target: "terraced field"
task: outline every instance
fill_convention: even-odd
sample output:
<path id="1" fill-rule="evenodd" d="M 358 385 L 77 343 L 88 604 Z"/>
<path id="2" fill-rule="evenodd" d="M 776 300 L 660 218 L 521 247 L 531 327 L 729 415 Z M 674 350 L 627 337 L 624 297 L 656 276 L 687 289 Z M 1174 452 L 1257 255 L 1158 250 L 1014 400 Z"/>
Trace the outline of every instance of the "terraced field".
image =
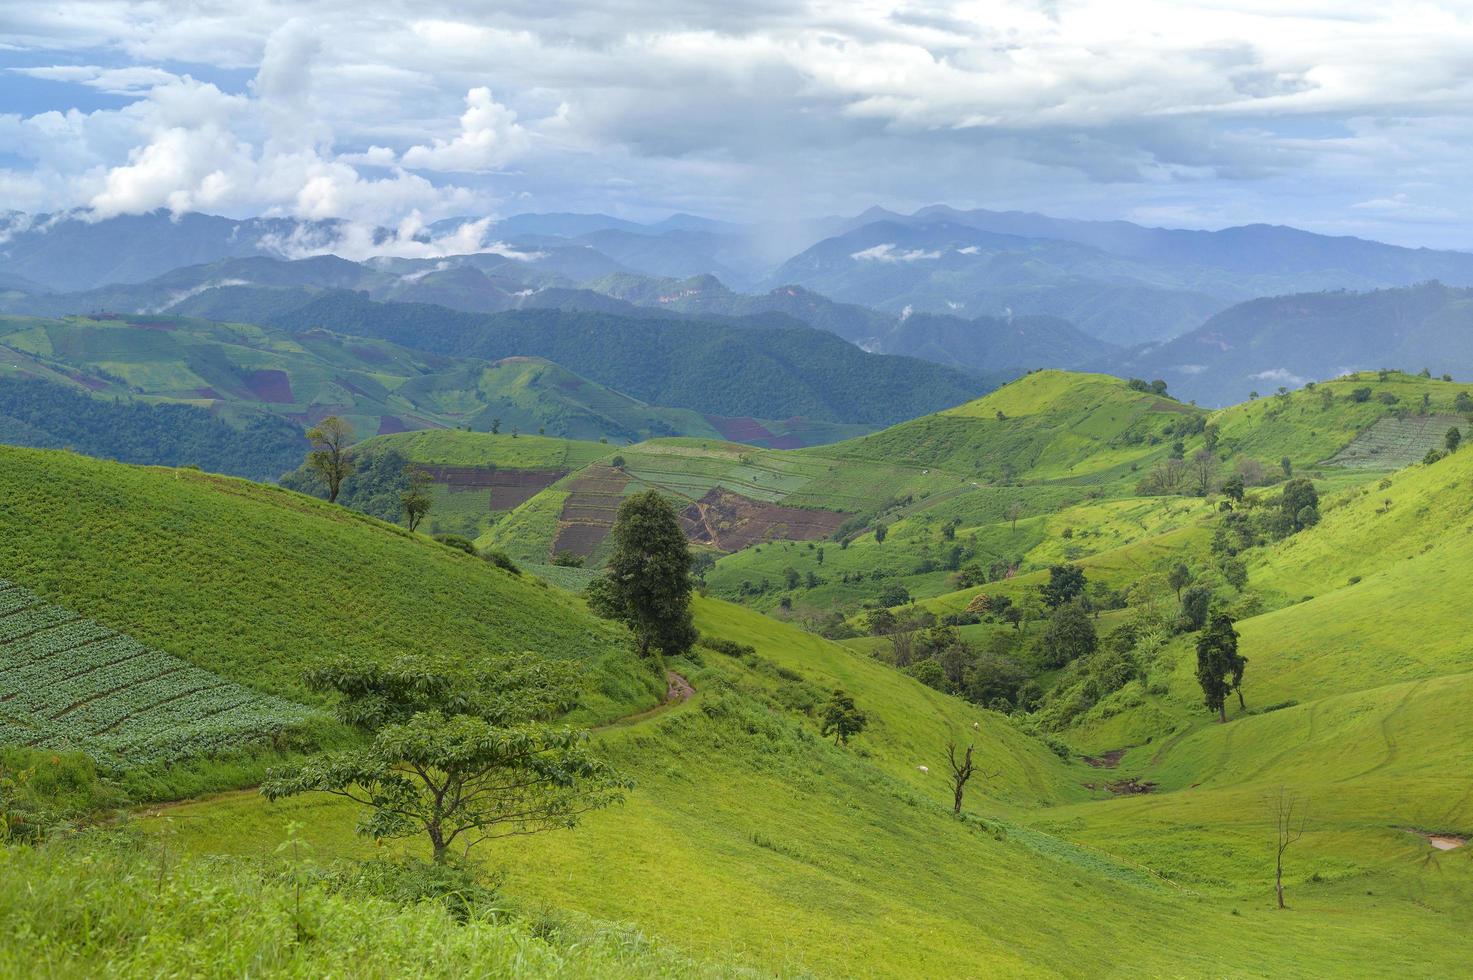
<path id="1" fill-rule="evenodd" d="M 154 649 L 43 599 L 21 587 L 0 578 L 0 743 L 83 750 L 103 763 L 126 760 L 129 766 L 171 761 L 264 741 L 308 717 L 308 709 L 281 698 L 262 694 Z"/>
<path id="2" fill-rule="evenodd" d="M 1376 469 L 1395 469 L 1421 461 L 1429 450 L 1442 448 L 1446 434 L 1451 427 L 1468 428 L 1468 420 L 1456 415 L 1430 414 L 1383 418 L 1358 435 L 1343 449 L 1328 461 L 1328 465 Z"/>

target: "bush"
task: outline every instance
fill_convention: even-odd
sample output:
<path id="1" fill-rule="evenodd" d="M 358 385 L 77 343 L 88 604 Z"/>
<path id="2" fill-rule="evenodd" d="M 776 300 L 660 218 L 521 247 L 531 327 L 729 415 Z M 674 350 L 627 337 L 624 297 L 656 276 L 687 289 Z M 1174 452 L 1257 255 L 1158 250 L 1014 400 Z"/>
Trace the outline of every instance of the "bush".
<path id="1" fill-rule="evenodd" d="M 735 641 L 720 637 L 715 637 L 703 634 L 699 640 L 699 644 L 711 650 L 733 657 L 740 658 L 755 655 L 757 649 L 753 646 L 739 643 Z"/>
<path id="2" fill-rule="evenodd" d="M 498 891 L 504 877 L 500 872 L 485 879 L 472 867 L 456 862 L 434 864 L 411 858 L 398 860 L 376 859 L 337 868 L 327 873 L 325 883 L 330 890 L 377 897 L 401 906 L 411 906 L 430 901 L 443 905 L 457 920 L 464 922 L 497 911 Z"/>
<path id="3" fill-rule="evenodd" d="M 568 551 L 559 551 L 552 558 L 552 564 L 556 566 L 563 567 L 582 568 L 585 563 L 585 557 Z"/>
<path id="4" fill-rule="evenodd" d="M 486 549 L 480 552 L 480 556 L 483 560 L 515 575 L 521 575 L 521 569 L 510 557 L 503 552 L 495 549 Z"/>
<path id="5" fill-rule="evenodd" d="M 448 534 L 438 534 L 433 536 L 434 540 L 450 548 L 461 551 L 473 556 L 477 556 L 476 548 L 470 540 L 460 535 Z"/>

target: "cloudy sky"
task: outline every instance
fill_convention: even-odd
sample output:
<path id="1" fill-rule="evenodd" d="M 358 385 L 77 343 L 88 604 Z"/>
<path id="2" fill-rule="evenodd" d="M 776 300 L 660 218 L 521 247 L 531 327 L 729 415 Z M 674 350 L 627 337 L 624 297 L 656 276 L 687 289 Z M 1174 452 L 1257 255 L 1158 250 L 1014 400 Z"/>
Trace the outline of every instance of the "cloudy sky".
<path id="1" fill-rule="evenodd" d="M 155 209 L 346 218 L 404 226 L 452 215 L 499 215 L 530 210 L 600 210 L 643 219 L 681 210 L 739 220 L 855 212 L 875 203 L 906 210 L 934 202 L 1201 228 L 1264 220 L 1409 244 L 1472 248 L 1473 0 L 924 0 L 920 2 L 757 0 L 685 3 L 654 0 L 445 2 L 384 0 L 51 2 L 0 5 L 0 210 L 45 211 L 77 207 L 101 216 Z"/>

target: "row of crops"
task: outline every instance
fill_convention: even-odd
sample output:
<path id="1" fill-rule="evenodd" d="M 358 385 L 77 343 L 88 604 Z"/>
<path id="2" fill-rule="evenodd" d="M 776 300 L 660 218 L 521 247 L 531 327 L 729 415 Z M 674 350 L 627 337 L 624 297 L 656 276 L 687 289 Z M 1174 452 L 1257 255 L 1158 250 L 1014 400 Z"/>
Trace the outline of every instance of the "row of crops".
<path id="1" fill-rule="evenodd" d="M 303 706 L 238 685 L 46 601 L 25 589 L 0 578 L 0 742 L 64 749 L 81 749 L 103 762 L 141 765 L 212 753 L 266 740 L 308 716 Z"/>

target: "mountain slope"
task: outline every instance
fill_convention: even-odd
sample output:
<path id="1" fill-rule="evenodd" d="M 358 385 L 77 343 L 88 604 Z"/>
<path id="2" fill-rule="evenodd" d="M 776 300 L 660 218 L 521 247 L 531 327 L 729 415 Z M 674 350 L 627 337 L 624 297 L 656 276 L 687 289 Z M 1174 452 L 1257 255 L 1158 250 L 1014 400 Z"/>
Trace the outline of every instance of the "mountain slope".
<path id="1" fill-rule="evenodd" d="M 1389 368 L 1412 370 L 1427 367 L 1437 374 L 1448 372 L 1460 378 L 1473 378 L 1473 291 L 1430 283 L 1419 286 L 1362 293 L 1335 292 L 1281 296 L 1241 303 L 1213 317 L 1197 329 L 1167 343 L 1143 348 L 1105 362 L 1112 371 L 1166 379 L 1176 391 L 1211 405 L 1246 400 L 1252 391 L 1269 392 L 1282 385 L 1293 387 L 1355 371 Z"/>
<path id="2" fill-rule="evenodd" d="M 834 336 L 784 321 L 783 327 L 733 322 L 671 321 L 580 312 L 530 310 L 487 316 L 455 313 L 437 307 L 374 303 L 356 294 L 336 292 L 271 319 L 277 325 L 300 331 L 323 325 L 337 332 L 373 337 L 436 353 L 493 360 L 520 355 L 546 358 L 592 380 L 609 385 L 647 402 L 729 417 L 780 418 L 796 415 L 813 421 L 884 424 L 960 401 L 990 387 L 985 381 L 945 368 L 910 359 L 866 354 Z"/>

